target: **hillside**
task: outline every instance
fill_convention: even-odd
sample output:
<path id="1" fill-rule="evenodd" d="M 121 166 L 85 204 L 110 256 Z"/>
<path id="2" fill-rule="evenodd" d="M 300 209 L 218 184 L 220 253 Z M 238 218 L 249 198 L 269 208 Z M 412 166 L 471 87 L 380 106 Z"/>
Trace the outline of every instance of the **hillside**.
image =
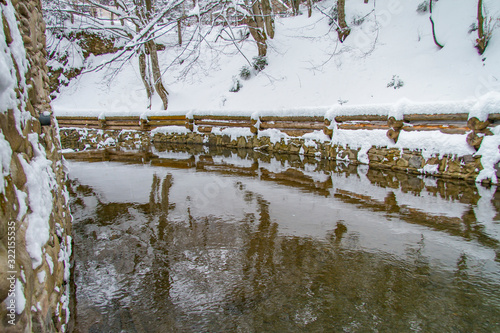
<path id="1" fill-rule="evenodd" d="M 268 67 L 248 80 L 239 79 L 243 87 L 237 92 L 229 91 L 243 66 L 257 54 L 256 44 L 251 37 L 237 44 L 245 58 L 232 43 L 217 39 L 218 31 L 216 26 L 191 58 L 182 59 L 183 47 L 176 46 L 177 34 L 174 30 L 158 39 L 168 47 L 159 53 L 160 64 L 164 70 L 163 78 L 169 93 L 169 112 L 184 112 L 188 110 L 237 110 L 284 109 L 335 105 L 340 103 L 348 105 L 392 103 L 404 98 L 414 101 L 458 101 L 475 99 L 491 91 L 500 91 L 500 27 L 496 28 L 484 54 L 480 56 L 474 47 L 477 31 L 470 31 L 476 21 L 477 2 L 473 0 L 440 0 L 434 5 L 433 12 L 437 38 L 444 48 L 440 49 L 434 44 L 428 12 L 419 13 L 417 9 L 422 0 L 397 1 L 379 0 L 375 5 L 352 0 L 346 1 L 346 20 L 353 31 L 343 44 L 338 41 L 336 32 L 325 13 L 330 11 L 333 2 L 328 0 L 317 3 L 312 17 L 308 18 L 305 7 L 302 15 L 294 17 L 276 17 L 276 38 L 269 40 Z M 63 88 L 53 103 L 56 112 L 70 113 L 92 109 L 110 112 L 139 112 L 146 109 L 146 95 L 138 70 L 137 57 L 132 57 L 117 75 L 111 69 L 83 74 Z M 493 18 L 496 25 L 500 16 L 500 4 L 491 0 L 484 2 L 488 10 L 486 14 Z M 89 58 L 85 66 L 89 68 L 107 60 L 111 54 Z M 153 100 L 152 110 L 161 110 L 161 102 L 158 98 Z M 392 81 L 400 88 L 388 87 Z"/>

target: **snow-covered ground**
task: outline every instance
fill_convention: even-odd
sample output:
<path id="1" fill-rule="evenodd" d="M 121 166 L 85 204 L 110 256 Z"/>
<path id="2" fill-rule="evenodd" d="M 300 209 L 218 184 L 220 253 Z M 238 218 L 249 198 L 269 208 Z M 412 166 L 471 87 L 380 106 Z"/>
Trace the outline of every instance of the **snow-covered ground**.
<path id="1" fill-rule="evenodd" d="M 328 16 L 334 1 L 325 0 L 317 3 L 311 18 L 305 14 L 294 17 L 276 17 L 276 37 L 268 42 L 268 65 L 262 72 L 254 73 L 247 81 L 239 77 L 240 70 L 258 53 L 253 38 L 235 44 L 218 38 L 221 27 L 214 27 L 196 52 L 189 57 L 185 56 L 184 48 L 177 45 L 177 32 L 173 31 L 162 36 L 158 41 L 168 46 L 159 55 L 164 81 L 169 92 L 169 107 L 167 113 L 179 114 L 207 114 L 286 115 L 319 115 L 331 119 L 338 114 L 379 114 L 393 116 L 400 120 L 405 113 L 465 113 L 485 121 L 489 113 L 500 111 L 500 1 L 484 0 L 484 14 L 493 30 L 487 49 L 481 56 L 475 48 L 477 33 L 473 28 L 477 21 L 477 0 L 440 0 L 434 4 L 432 17 L 435 23 L 436 39 L 444 46 L 441 50 L 434 42 L 428 13 L 416 11 L 423 0 L 377 0 L 364 5 L 363 1 L 346 0 L 346 20 L 352 31 L 343 44 L 339 42 L 334 26 L 329 25 Z M 158 96 L 153 99 L 152 110 L 146 110 L 147 97 L 139 72 L 137 55 L 117 73 L 112 69 L 85 73 L 63 88 L 53 104 L 56 115 L 78 114 L 82 115 L 125 114 L 143 115 L 162 113 L 162 103 Z M 401 133 L 397 147 L 423 150 L 427 155 L 455 154 L 461 156 L 475 153 L 466 143 L 466 135 L 447 135 L 437 132 Z M 395 146 L 382 131 L 351 131 L 335 130 L 331 142 L 360 148 L 365 152 L 373 145 L 388 147 Z M 491 179 L 497 183 L 495 166 L 500 159 L 500 126 L 493 130 L 494 136 L 486 137 L 478 154 L 482 156 L 483 170 L 477 180 Z M 111 59 L 113 54 L 89 58 L 85 66 L 90 69 Z M 239 92 L 229 92 L 236 79 L 243 85 Z M 360 163 L 367 163 L 366 154 L 361 153 Z M 195 27 L 185 27 L 185 35 Z"/>
<path id="2" fill-rule="evenodd" d="M 423 0 L 377 0 L 364 5 L 363 1 L 346 0 L 347 21 L 352 31 L 344 43 L 339 42 L 334 28 L 328 24 L 329 18 L 321 12 L 328 13 L 334 1 L 326 0 L 317 3 L 311 19 L 305 14 L 295 17 L 276 18 L 276 34 L 274 40 L 269 40 L 268 67 L 248 80 L 240 80 L 243 86 L 239 92 L 230 92 L 234 77 L 239 78 L 240 69 L 248 63 L 232 43 L 216 40 L 219 27 L 215 28 L 202 45 L 197 61 L 186 74 L 186 70 L 192 59 L 176 58 L 183 49 L 175 45 L 177 38 L 175 30 L 161 37 L 159 41 L 167 45 L 166 50 L 159 52 L 161 66 L 165 70 L 163 78 L 169 93 L 169 112 L 185 112 L 189 110 L 224 110 L 229 113 L 238 110 L 282 110 L 292 108 L 304 109 L 305 114 L 310 107 L 328 107 L 340 104 L 348 105 L 394 103 L 403 98 L 418 102 L 455 101 L 474 100 L 489 92 L 500 90 L 500 24 L 500 2 L 493 0 L 485 0 L 486 15 L 497 25 L 485 53 L 480 56 L 474 46 L 478 31 L 469 32 L 477 19 L 477 0 L 440 0 L 435 3 L 433 10 L 437 38 L 444 48 L 440 50 L 433 42 L 429 13 L 417 13 L 417 7 Z M 147 104 L 145 91 L 139 73 L 136 56 L 122 70 L 112 81 L 108 81 L 109 71 L 91 72 L 83 75 L 63 88 L 53 103 L 56 112 L 72 112 L 88 110 L 116 111 L 121 113 L 145 110 Z M 257 53 L 255 42 L 251 38 L 237 45 L 250 61 Z M 94 66 L 109 59 L 110 55 L 89 58 L 86 66 Z M 153 110 L 161 110 L 161 101 L 157 97 L 153 102 Z M 388 86 L 391 82 L 403 84 L 397 89 Z M 361 18 L 363 22 L 358 25 L 353 23 Z"/>

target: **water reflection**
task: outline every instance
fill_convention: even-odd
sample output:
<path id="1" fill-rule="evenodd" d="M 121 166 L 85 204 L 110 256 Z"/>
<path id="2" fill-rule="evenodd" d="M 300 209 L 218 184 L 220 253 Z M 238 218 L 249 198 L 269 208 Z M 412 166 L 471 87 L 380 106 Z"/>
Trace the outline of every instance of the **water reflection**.
<path id="1" fill-rule="evenodd" d="M 500 330 L 499 198 L 495 188 L 484 188 L 461 182 L 451 182 L 306 158 L 273 155 L 247 150 L 222 151 L 193 146 L 166 150 L 159 147 L 148 153 L 110 152 L 88 152 L 84 158 L 128 161 L 125 163 L 70 161 L 70 187 L 74 218 L 77 297 L 77 329 L 81 332 L 262 332 L 463 331 L 488 332 Z"/>

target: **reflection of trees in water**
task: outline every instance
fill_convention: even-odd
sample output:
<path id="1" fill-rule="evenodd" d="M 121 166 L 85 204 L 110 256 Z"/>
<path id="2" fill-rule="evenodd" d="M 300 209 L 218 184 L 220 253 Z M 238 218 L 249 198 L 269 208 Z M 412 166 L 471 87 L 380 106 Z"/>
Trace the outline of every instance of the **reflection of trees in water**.
<path id="1" fill-rule="evenodd" d="M 250 191 L 245 191 L 245 198 L 249 203 L 252 199 L 256 201 L 259 216 L 256 222 L 254 215 L 243 224 L 244 230 L 242 235 L 243 241 L 241 263 L 242 268 L 241 273 L 242 282 L 233 292 L 233 296 L 227 309 L 241 313 L 256 305 L 256 303 L 262 302 L 266 297 L 269 280 L 274 278 L 275 270 L 275 261 L 278 225 L 270 220 L 269 207 L 270 203 L 261 196 Z"/>
<path id="2" fill-rule="evenodd" d="M 469 286 L 469 291 L 453 291 L 453 274 L 431 269 L 427 259 L 417 253 L 408 262 L 396 259 L 386 254 L 347 250 L 334 237 L 332 243 L 328 244 L 308 238 L 291 237 L 280 240 L 279 261 L 275 265 L 275 277 L 267 281 L 267 297 L 251 311 L 252 321 L 255 326 L 272 330 L 298 331 L 301 326 L 307 325 L 307 331 L 320 331 L 327 326 L 331 331 L 360 330 L 372 330 L 402 332 L 418 328 L 424 331 L 439 331 L 444 327 L 468 328 L 466 331 L 476 331 L 493 327 L 491 319 L 499 315 L 498 306 L 480 305 L 490 297 L 491 287 L 483 289 L 476 284 L 478 278 L 465 277 L 465 281 Z M 467 302 L 457 302 L 455 297 L 450 297 L 449 293 L 457 293 L 457 297 L 467 296 L 474 298 Z M 474 310 L 469 309 L 471 305 L 477 306 Z"/>
<path id="3" fill-rule="evenodd" d="M 389 253 L 369 252 L 360 247 L 356 234 L 349 231 L 347 222 L 339 221 L 325 240 L 302 237 L 284 237 L 278 233 L 278 224 L 270 218 L 270 203 L 260 194 L 246 190 L 242 183 L 238 184 L 248 207 L 255 207 L 255 213 L 248 213 L 244 220 L 227 222 L 211 216 L 193 217 L 188 210 L 185 223 L 169 219 L 169 211 L 176 207 L 168 200 L 174 181 L 172 175 L 166 175 L 163 179 L 155 175 L 152 181 L 149 203 L 143 204 L 102 203 L 89 187 L 74 187 L 76 209 L 84 219 L 77 223 L 77 252 L 86 247 L 86 260 L 94 260 L 92 253 L 99 244 L 96 233 L 111 228 L 117 237 L 113 242 L 123 239 L 121 251 L 134 251 L 135 269 L 130 274 L 120 276 L 132 295 L 128 303 L 116 298 L 107 309 L 109 318 L 102 317 L 99 325 L 92 327 L 98 331 L 117 332 L 121 330 L 153 332 L 178 331 L 234 331 L 287 332 L 358 331 L 374 330 L 391 332 L 414 331 L 441 331 L 446 328 L 462 331 L 493 331 L 498 328 L 495 318 L 500 316 L 497 286 L 486 280 L 479 267 L 472 267 L 464 254 L 458 259 L 455 271 L 441 270 L 424 255 L 425 239 L 407 247 L 405 259 L 397 258 Z M 215 292 L 209 285 L 214 282 L 224 289 L 225 298 L 221 304 L 202 313 L 190 312 L 188 301 L 180 307 L 181 300 L 172 298 L 174 288 L 181 284 L 189 285 L 191 293 L 207 294 Z M 469 227 L 459 233 L 466 238 L 476 229 L 474 213 L 470 211 L 464 214 L 464 223 Z M 395 203 L 395 196 L 390 192 L 384 203 L 373 203 L 373 210 L 393 210 Z M 148 252 L 138 251 L 134 242 L 128 236 L 143 240 Z M 128 219 L 137 219 L 140 223 L 121 230 L 119 224 Z M 229 249 L 225 264 L 211 254 L 219 255 L 222 248 Z M 95 207 L 85 205 L 84 197 L 93 197 L 97 202 Z M 201 275 L 188 266 L 212 268 Z M 414 215 L 413 220 L 418 220 L 421 215 Z"/>

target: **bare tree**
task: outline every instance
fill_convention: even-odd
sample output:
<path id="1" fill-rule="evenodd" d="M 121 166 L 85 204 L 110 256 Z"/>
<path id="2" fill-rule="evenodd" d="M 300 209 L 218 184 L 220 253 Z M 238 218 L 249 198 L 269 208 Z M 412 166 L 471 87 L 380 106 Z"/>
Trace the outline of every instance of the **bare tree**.
<path id="1" fill-rule="evenodd" d="M 476 47 L 478 50 L 479 54 L 483 54 L 492 36 L 493 30 L 496 26 L 498 22 L 491 17 L 484 13 L 485 11 L 483 7 L 483 0 L 478 0 L 477 13 L 478 38 L 476 40 Z"/>
<path id="2" fill-rule="evenodd" d="M 351 31 L 349 27 L 347 25 L 345 18 L 345 0 L 337 0 L 338 19 L 337 26 L 337 31 L 340 42 L 344 42 L 346 38 L 347 38 Z"/>
<path id="3" fill-rule="evenodd" d="M 444 47 L 441 43 L 438 42 L 436 35 L 435 28 L 435 24 L 432 17 L 432 11 L 433 1 L 436 1 L 434 0 L 429 0 L 429 8 L 430 14 L 429 18 L 431 23 L 432 30 L 432 34 L 435 45 L 439 47 L 440 49 Z"/>
<path id="4" fill-rule="evenodd" d="M 246 3 L 247 9 L 246 23 L 248 26 L 251 34 L 258 46 L 258 55 L 264 58 L 267 54 L 267 37 L 274 39 L 274 20 L 271 5 L 269 0 L 257 0 L 253 1 L 251 0 Z"/>
<path id="5" fill-rule="evenodd" d="M 164 86 L 162 79 L 162 73 L 158 59 L 156 39 L 160 36 L 178 27 L 178 22 L 183 19 L 187 20 L 191 18 L 201 25 L 199 17 L 204 14 L 209 12 L 220 3 L 216 0 L 204 0 L 201 4 L 195 0 L 194 5 L 197 10 L 184 15 L 181 7 L 184 0 L 165 1 L 161 0 L 113 0 L 109 1 L 87 0 L 77 5 L 71 0 L 60 0 L 56 2 L 45 0 L 44 4 L 49 16 L 58 17 L 58 20 L 47 20 L 51 23 L 46 28 L 60 31 L 74 29 L 75 24 L 68 28 L 64 26 L 65 18 L 76 17 L 80 19 L 80 29 L 92 32 L 103 32 L 126 41 L 125 46 L 107 61 L 88 70 L 93 71 L 100 70 L 114 63 L 118 71 L 129 60 L 134 56 L 138 56 L 139 69 L 148 99 L 148 108 L 151 108 L 152 97 L 156 92 L 162 101 L 164 110 L 168 109 L 168 93 Z M 97 9 L 109 13 L 109 17 L 97 15 Z M 120 25 L 113 24 L 115 19 L 120 21 Z M 195 29 L 194 33 L 200 32 Z"/>

